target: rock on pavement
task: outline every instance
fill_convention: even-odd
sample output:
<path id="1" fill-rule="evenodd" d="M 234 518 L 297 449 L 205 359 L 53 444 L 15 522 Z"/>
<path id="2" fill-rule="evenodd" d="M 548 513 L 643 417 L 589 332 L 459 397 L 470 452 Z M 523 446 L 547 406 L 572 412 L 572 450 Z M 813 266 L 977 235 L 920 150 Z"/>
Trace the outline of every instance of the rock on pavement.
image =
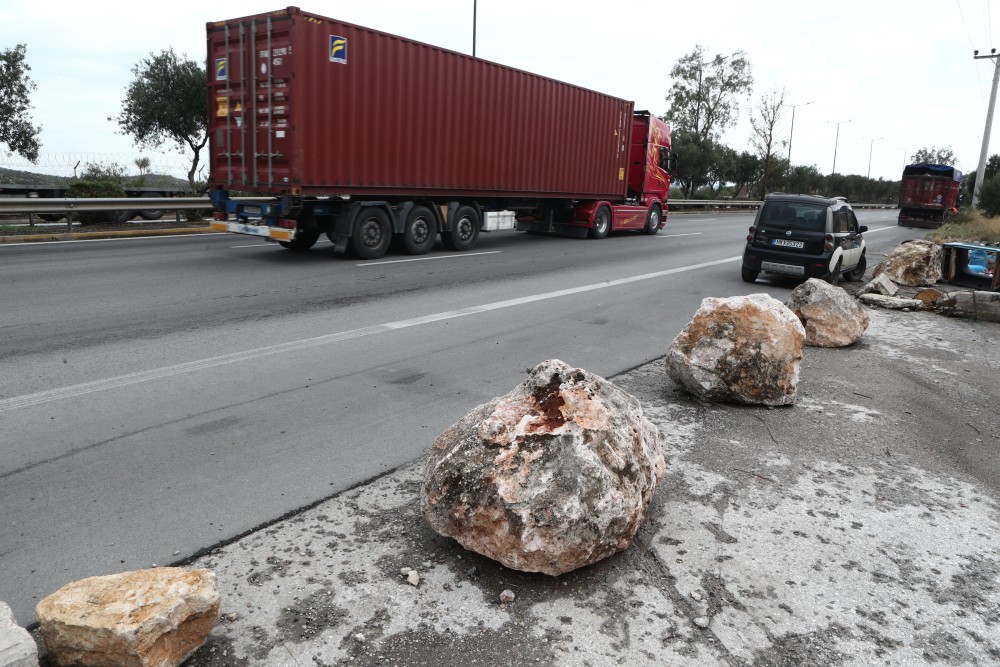
<path id="1" fill-rule="evenodd" d="M 750 404 L 785 405 L 795 403 L 805 330 L 797 317 L 785 305 L 765 293 L 725 298 L 705 298 L 692 320 L 675 339 L 666 357 L 667 374 L 693 395 L 712 401 L 732 401 Z"/>
<path id="2" fill-rule="evenodd" d="M 942 253 L 941 246 L 931 241 L 920 239 L 906 241 L 891 251 L 876 267 L 873 272 L 873 278 L 884 274 L 895 283 L 910 286 L 932 285 L 942 278 Z"/>
<path id="3" fill-rule="evenodd" d="M 17 624 L 10 608 L 6 603 L 0 601 L 0 667 L 38 667 L 38 656 L 37 647 L 29 632 Z"/>
<path id="4" fill-rule="evenodd" d="M 595 562 L 627 548 L 640 527 L 657 485 L 666 472 L 659 432 L 643 414 L 639 401 L 603 378 L 558 360 L 547 360 L 530 370 L 528 378 L 506 395 L 479 406 L 438 436 L 426 464 L 421 501 L 424 518 L 437 533 L 456 539 L 465 548 L 494 559 L 513 569 L 557 575 Z"/>
<path id="5" fill-rule="evenodd" d="M 57 665 L 85 665 L 90 667 L 177 667 L 205 642 L 220 613 L 220 596 L 214 573 L 208 570 L 191 570 L 162 567 L 89 578 L 68 584 L 40 602 L 37 609 L 41 632 L 51 657 Z"/>
<path id="6" fill-rule="evenodd" d="M 819 279 L 811 278 L 792 290 L 787 306 L 801 321 L 805 330 L 805 343 L 812 346 L 825 347 L 845 347 L 853 344 L 859 340 L 869 326 L 869 316 L 866 310 L 858 305 L 857 301 L 844 290 Z"/>

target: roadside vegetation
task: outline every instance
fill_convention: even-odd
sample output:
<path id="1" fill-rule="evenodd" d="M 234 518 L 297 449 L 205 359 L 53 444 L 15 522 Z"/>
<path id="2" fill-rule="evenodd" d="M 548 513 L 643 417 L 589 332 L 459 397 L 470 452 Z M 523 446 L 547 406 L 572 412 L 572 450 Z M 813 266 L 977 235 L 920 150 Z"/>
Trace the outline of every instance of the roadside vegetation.
<path id="1" fill-rule="evenodd" d="M 962 242 L 996 244 L 1000 242 L 1000 216 L 989 217 L 984 211 L 976 210 L 967 207 L 961 209 L 954 215 L 943 226 L 928 233 L 927 238 L 939 243 L 954 242 Z"/>

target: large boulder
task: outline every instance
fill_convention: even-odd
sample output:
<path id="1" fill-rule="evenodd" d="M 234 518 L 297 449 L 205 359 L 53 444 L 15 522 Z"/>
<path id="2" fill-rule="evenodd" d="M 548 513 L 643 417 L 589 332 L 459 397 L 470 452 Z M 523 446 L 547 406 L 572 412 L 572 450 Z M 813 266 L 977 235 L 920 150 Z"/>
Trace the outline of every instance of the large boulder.
<path id="1" fill-rule="evenodd" d="M 667 374 L 692 394 L 709 401 L 772 405 L 794 404 L 797 396 L 797 386 L 805 331 L 799 320 L 785 305 L 765 293 L 725 298 L 705 298 L 692 320 L 675 339 L 666 357 Z"/>
<path id="2" fill-rule="evenodd" d="M 558 360 L 547 360 L 530 370 L 528 378 L 506 395 L 479 406 L 438 436 L 426 464 L 421 501 L 424 518 L 437 533 L 456 539 L 465 548 L 494 559 L 513 569 L 557 575 L 595 562 L 627 548 L 640 526 L 657 485 L 666 472 L 658 429 L 644 416 L 639 401 L 607 380 Z"/>
<path id="3" fill-rule="evenodd" d="M 220 596 L 214 573 L 208 570 L 192 570 L 162 567 L 89 578 L 68 584 L 40 602 L 36 608 L 42 635 L 53 662 L 60 666 L 77 665 L 92 667 L 176 667 L 203 645 L 220 614 Z"/>
<path id="4" fill-rule="evenodd" d="M 37 645 L 28 631 L 17 624 L 12 611 L 6 603 L 0 601 L 0 667 L 38 667 L 38 656 Z"/>
<path id="5" fill-rule="evenodd" d="M 801 321 L 805 330 L 805 343 L 812 346 L 827 347 L 843 347 L 851 345 L 858 341 L 868 328 L 870 319 L 866 310 L 858 304 L 856 300 L 844 290 L 819 279 L 812 278 L 794 288 L 786 305 Z"/>
<path id="6" fill-rule="evenodd" d="M 942 250 L 939 244 L 927 240 L 915 239 L 904 242 L 889 253 L 876 267 L 873 272 L 873 278 L 884 274 L 895 283 L 910 286 L 932 285 L 942 278 Z"/>

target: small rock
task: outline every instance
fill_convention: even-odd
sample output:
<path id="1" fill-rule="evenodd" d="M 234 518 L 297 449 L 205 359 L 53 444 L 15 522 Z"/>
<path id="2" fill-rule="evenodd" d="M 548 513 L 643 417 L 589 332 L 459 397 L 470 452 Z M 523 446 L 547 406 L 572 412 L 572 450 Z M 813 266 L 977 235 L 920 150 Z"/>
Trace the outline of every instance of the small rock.
<path id="1" fill-rule="evenodd" d="M 700 628 L 704 629 L 709 627 L 709 623 L 710 623 L 708 618 L 704 616 L 699 616 L 694 619 L 694 624 Z"/>
<path id="2" fill-rule="evenodd" d="M 404 576 L 406 576 L 412 571 L 411 568 L 407 567 L 404 567 L 400 568 L 400 574 Z"/>
<path id="3" fill-rule="evenodd" d="M 0 665 L 15 667 L 38 667 L 37 645 L 28 631 L 18 625 L 9 606 L 5 602 L 0 602 Z"/>
<path id="4" fill-rule="evenodd" d="M 361 643 L 365 643 L 366 639 L 365 635 L 362 633 L 356 633 L 353 637 L 356 642 Z"/>
<path id="5" fill-rule="evenodd" d="M 692 591 L 690 595 L 692 599 L 696 601 L 700 601 L 702 600 L 702 596 L 699 592 L 695 591 Z"/>
<path id="6" fill-rule="evenodd" d="M 415 570 L 411 570 L 407 575 L 407 582 L 411 585 L 415 587 L 419 586 L 421 580 L 419 574 Z"/>
<path id="7" fill-rule="evenodd" d="M 502 603 L 509 603 L 515 601 L 515 594 L 510 589 L 505 589 L 500 594 L 499 598 Z"/>
<path id="8" fill-rule="evenodd" d="M 471 568 L 467 571 L 467 576 L 472 579 L 478 578 L 481 573 L 480 567 L 476 564 Z"/>

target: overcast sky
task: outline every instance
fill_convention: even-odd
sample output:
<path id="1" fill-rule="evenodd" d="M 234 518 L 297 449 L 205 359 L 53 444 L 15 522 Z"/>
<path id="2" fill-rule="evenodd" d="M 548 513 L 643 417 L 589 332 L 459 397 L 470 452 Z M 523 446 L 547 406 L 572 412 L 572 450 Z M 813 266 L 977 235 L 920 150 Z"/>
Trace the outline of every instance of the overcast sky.
<path id="1" fill-rule="evenodd" d="M 837 124 L 841 121 L 836 161 L 837 172 L 866 175 L 870 167 L 872 178 L 898 179 L 906 158 L 918 147 L 951 145 L 964 172 L 974 170 L 978 162 L 993 73 L 992 60 L 973 60 L 973 49 L 986 53 L 994 46 L 992 9 L 988 0 L 839 0 L 835 2 L 716 0 L 712 2 L 672 2 L 668 0 L 478 0 L 477 56 L 630 100 L 658 115 L 666 112 L 672 65 L 699 43 L 712 55 L 744 50 L 752 63 L 755 83 L 752 99 L 744 100 L 739 124 L 725 133 L 724 142 L 739 150 L 749 147 L 748 112 L 763 92 L 784 87 L 788 104 L 811 103 L 796 109 L 791 160 L 829 173 L 833 167 Z M 32 98 L 34 123 L 43 126 L 41 158 L 37 167 L 0 152 L 0 166 L 71 176 L 75 161 L 118 162 L 135 174 L 134 158 L 149 155 L 157 172 L 184 176 L 187 160 L 176 153 L 140 152 L 106 117 L 117 114 L 135 62 L 169 47 L 202 63 L 205 58 L 205 23 L 276 10 L 284 5 L 256 0 L 175 0 L 161 3 L 4 0 L 0 10 L 0 49 L 25 43 L 32 77 L 38 88 Z M 472 50 L 473 0 L 316 0 L 299 5 L 304 10 L 466 53 Z M 781 125 L 781 136 L 787 141 L 792 127 L 789 107 Z M 991 153 L 1000 153 L 1000 132 L 994 132 Z"/>

